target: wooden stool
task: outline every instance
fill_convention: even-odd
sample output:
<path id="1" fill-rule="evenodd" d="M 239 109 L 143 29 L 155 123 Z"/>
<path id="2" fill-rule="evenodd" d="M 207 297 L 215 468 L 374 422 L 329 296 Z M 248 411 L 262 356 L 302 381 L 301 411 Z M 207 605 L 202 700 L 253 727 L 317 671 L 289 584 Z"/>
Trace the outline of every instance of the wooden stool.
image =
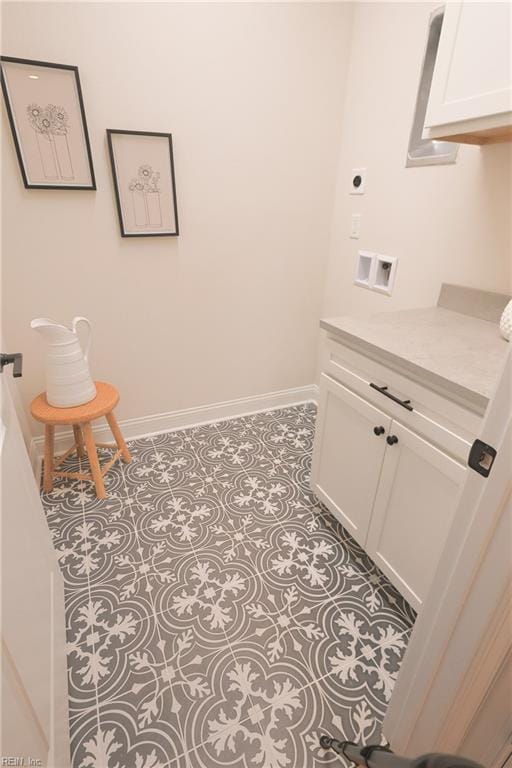
<path id="1" fill-rule="evenodd" d="M 120 456 L 127 463 L 131 462 L 131 456 L 122 435 L 113 412 L 119 400 L 119 394 L 115 387 L 105 382 L 95 382 L 97 395 L 93 400 L 83 405 L 66 408 L 54 407 L 48 404 L 45 392 L 39 395 L 31 402 L 31 411 L 33 418 L 45 424 L 44 473 L 43 487 L 45 492 L 50 492 L 53 487 L 53 480 L 55 476 L 69 477 L 94 482 L 98 499 L 107 499 L 103 478 L 106 473 Z M 117 450 L 112 459 L 100 468 L 96 447 L 116 447 L 109 444 L 95 443 L 92 431 L 91 422 L 105 415 L 117 445 Z M 54 428 L 61 425 L 73 425 L 74 445 L 54 463 Z M 84 456 L 84 440 L 91 469 L 91 474 L 61 471 L 57 469 L 71 453 L 76 450 L 80 458 Z"/>

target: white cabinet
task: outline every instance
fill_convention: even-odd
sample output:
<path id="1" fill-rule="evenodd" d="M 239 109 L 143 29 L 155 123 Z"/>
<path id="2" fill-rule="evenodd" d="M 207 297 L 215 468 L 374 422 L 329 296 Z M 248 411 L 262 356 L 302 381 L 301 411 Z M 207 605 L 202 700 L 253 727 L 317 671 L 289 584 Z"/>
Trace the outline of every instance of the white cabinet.
<path id="1" fill-rule="evenodd" d="M 507 2 L 474 2 L 466 1 L 446 4 L 425 122 L 424 137 L 429 138 L 446 138 L 469 143 L 485 143 L 512 139 L 512 82 L 511 51 L 512 27 L 511 4 Z"/>
<path id="2" fill-rule="evenodd" d="M 383 437 L 389 430 L 391 423 L 390 417 L 327 376 L 322 375 L 319 410 L 315 440 L 312 474 L 315 479 L 315 491 L 319 497 L 336 515 L 350 534 L 364 547 L 386 444 Z M 374 432 L 374 428 L 379 432 L 379 437 Z"/>
<path id="3" fill-rule="evenodd" d="M 415 609 L 419 609 L 426 597 L 451 525 L 458 497 L 466 472 L 466 461 L 472 442 L 467 430 L 476 423 L 473 416 L 457 405 L 342 345 L 328 340 L 329 356 L 321 376 L 319 406 L 312 464 L 311 485 L 314 492 L 370 556 Z"/>
<path id="4" fill-rule="evenodd" d="M 377 565 L 390 579 L 415 609 L 419 607 L 427 593 L 449 530 L 456 507 L 456 501 L 466 470 L 461 464 L 404 426 L 394 421 L 391 426 L 390 442 L 387 446 L 366 544 L 367 551 Z"/>

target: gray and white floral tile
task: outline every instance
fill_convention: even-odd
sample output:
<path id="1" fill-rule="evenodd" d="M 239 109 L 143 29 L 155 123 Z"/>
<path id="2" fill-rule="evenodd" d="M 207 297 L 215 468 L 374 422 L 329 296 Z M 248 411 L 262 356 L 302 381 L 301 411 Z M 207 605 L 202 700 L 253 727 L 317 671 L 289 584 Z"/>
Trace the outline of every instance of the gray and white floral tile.
<path id="1" fill-rule="evenodd" d="M 252 511 L 243 515 L 233 514 L 229 510 L 225 510 L 222 520 L 212 528 L 211 546 L 221 553 L 222 558 L 227 562 L 235 560 L 251 560 L 254 564 L 255 570 L 259 573 L 258 560 L 261 552 L 270 547 L 270 542 L 268 538 L 269 527 L 261 524 Z"/>
<path id="2" fill-rule="evenodd" d="M 260 765 L 271 766 L 302 765 L 301 761 L 290 760 L 301 754 L 301 740 L 319 715 L 318 706 L 320 699 L 317 691 L 311 686 L 312 680 L 307 669 L 298 659 L 290 658 L 273 663 L 269 661 L 257 642 L 246 642 L 234 647 L 233 656 L 223 661 L 218 675 L 212 678 L 214 695 L 205 699 L 199 712 L 193 714 L 203 722 L 203 742 L 190 756 L 191 765 L 205 768 L 218 765 L 256 766 Z M 187 731 L 194 731 L 191 723 Z"/>
<path id="3" fill-rule="evenodd" d="M 72 768 L 300 768 L 347 764 L 338 756 L 319 747 L 322 733 L 365 743 L 382 741 L 381 724 L 416 615 L 342 526 L 315 497 L 309 488 L 316 407 L 307 403 L 129 441 L 132 464 L 116 464 L 105 477 L 109 498 L 99 502 L 90 483 L 63 478 L 42 499 L 65 585 Z M 65 469 L 86 471 L 87 460 L 69 456 Z"/>
<path id="4" fill-rule="evenodd" d="M 310 602 L 294 584 L 284 589 L 268 583 L 262 577 L 262 586 L 255 600 L 246 603 L 245 608 L 246 612 L 251 618 L 251 631 L 249 636 L 256 638 L 259 646 L 271 663 L 290 658 L 300 659 L 302 664 L 308 665 L 308 646 L 317 643 L 324 635 L 318 612 L 313 609 Z M 317 600 L 314 608 L 319 608 L 331 599 L 327 595 Z"/>
<path id="5" fill-rule="evenodd" d="M 170 551 L 177 554 L 183 554 L 192 549 L 208 545 L 211 537 L 211 529 L 222 517 L 222 512 L 216 499 L 206 495 L 202 496 L 179 486 L 172 491 L 168 489 L 155 496 L 139 514 L 138 527 L 141 539 L 150 542 L 164 542 Z"/>
<path id="6" fill-rule="evenodd" d="M 286 520 L 286 523 L 273 528 L 270 537 L 271 546 L 260 555 L 261 570 L 264 579 L 276 589 L 285 589 L 293 586 L 297 587 L 302 597 L 313 604 L 331 594 L 342 593 L 345 580 L 342 568 L 347 559 L 346 550 L 330 531 L 307 531 L 300 522 L 294 523 Z"/>
<path id="7" fill-rule="evenodd" d="M 208 652 L 235 642 L 249 633 L 250 617 L 245 609 L 246 603 L 256 598 L 261 587 L 261 581 L 253 572 L 250 566 L 241 561 L 226 562 L 214 551 L 203 551 L 197 555 L 195 559 L 187 561 L 179 571 L 176 582 L 160 591 L 155 598 L 155 605 L 161 627 L 171 635 L 192 627 L 197 638 L 197 648 L 202 652 Z"/>
<path id="8" fill-rule="evenodd" d="M 146 483 L 148 488 L 158 492 L 168 490 L 171 485 L 175 486 L 183 482 L 188 473 L 199 467 L 199 463 L 194 451 L 179 438 L 179 433 L 171 433 L 172 437 L 168 442 L 148 445 L 135 456 L 136 460 L 125 466 L 124 473 L 127 483 Z"/>
<path id="9" fill-rule="evenodd" d="M 164 716 L 157 720 L 152 727 L 141 727 L 139 718 L 140 702 L 136 707 L 122 700 L 117 702 L 99 703 L 94 717 L 89 712 L 77 722 L 75 730 L 71 736 L 71 753 L 72 765 L 87 768 L 165 768 L 184 752 L 182 735 L 176 723 Z M 156 696 L 158 711 L 164 713 L 169 707 L 170 697 L 170 688 L 166 685 Z"/>
<path id="10" fill-rule="evenodd" d="M 279 453 L 285 460 L 292 461 L 306 454 L 310 454 L 312 450 L 314 437 L 314 423 L 303 415 L 295 416 L 290 414 L 290 409 L 284 411 L 261 430 L 261 439 L 267 452 L 274 453 Z"/>
<path id="11" fill-rule="evenodd" d="M 197 453 L 203 465 L 208 466 L 220 465 L 225 469 L 239 469 L 251 467 L 255 464 L 262 453 L 262 447 L 259 441 L 252 435 L 243 435 L 237 432 L 224 432 L 218 431 L 214 434 L 210 435 L 203 445 L 199 445 Z"/>
<path id="12" fill-rule="evenodd" d="M 236 434 L 245 438 L 249 437 L 256 441 L 260 442 L 260 431 L 269 423 L 273 422 L 273 413 L 268 412 L 260 412 L 244 416 L 231 419 L 227 419 L 221 420 L 215 423 L 215 427 L 218 432 L 229 435 Z"/>
<path id="13" fill-rule="evenodd" d="M 236 515 L 242 516 L 250 512 L 261 523 L 265 525 L 273 525 L 277 521 L 283 521 L 290 517 L 295 517 L 298 513 L 307 509 L 313 501 L 313 496 L 311 492 L 307 492 L 297 486 L 288 476 L 275 474 L 269 475 L 261 465 L 247 468 L 237 473 L 233 478 L 231 487 L 226 491 L 223 497 L 224 506 Z"/>
<path id="14" fill-rule="evenodd" d="M 315 642 L 304 645 L 303 650 L 315 679 L 327 674 L 335 674 L 341 669 L 350 676 L 352 664 L 379 662 L 379 650 L 385 646 L 391 655 L 400 661 L 406 648 L 408 628 L 403 620 L 381 611 L 372 613 L 351 595 L 330 597 L 329 601 L 318 607 L 312 607 L 306 620 L 319 629 Z M 299 616 L 296 621 L 300 623 Z"/>

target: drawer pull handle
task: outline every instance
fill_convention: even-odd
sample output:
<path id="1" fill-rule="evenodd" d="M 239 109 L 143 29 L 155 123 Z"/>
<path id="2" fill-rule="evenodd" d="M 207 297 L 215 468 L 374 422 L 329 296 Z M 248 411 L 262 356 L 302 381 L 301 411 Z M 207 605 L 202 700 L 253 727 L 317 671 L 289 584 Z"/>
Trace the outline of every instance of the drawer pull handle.
<path id="1" fill-rule="evenodd" d="M 398 443 L 398 437 L 395 435 L 388 435 L 386 439 L 387 444 L 391 446 L 397 443 Z"/>
<path id="2" fill-rule="evenodd" d="M 413 407 L 409 404 L 411 403 L 410 399 L 406 400 L 401 400 L 397 397 L 388 391 L 388 386 L 383 386 L 381 387 L 373 383 L 370 383 L 370 387 L 376 390 L 409 411 L 413 411 Z"/>
<path id="3" fill-rule="evenodd" d="M 386 429 L 382 426 L 375 426 L 373 429 L 374 434 L 377 436 L 384 434 L 385 430 Z"/>

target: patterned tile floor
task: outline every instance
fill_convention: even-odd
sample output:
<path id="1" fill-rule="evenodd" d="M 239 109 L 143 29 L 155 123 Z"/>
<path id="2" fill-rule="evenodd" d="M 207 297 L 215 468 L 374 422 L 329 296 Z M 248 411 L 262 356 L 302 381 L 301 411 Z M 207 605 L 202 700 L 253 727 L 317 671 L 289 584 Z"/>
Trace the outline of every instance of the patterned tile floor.
<path id="1" fill-rule="evenodd" d="M 380 726 L 416 615 L 348 534 L 316 501 L 308 486 L 315 413 L 312 403 L 131 441 L 132 464 L 119 464 L 107 475 L 108 500 L 98 502 L 89 483 L 64 480 L 42 498 L 65 582 L 72 762 L 74 768 L 296 768 L 342 764 L 342 759 L 319 748 L 319 735 L 324 732 L 367 744 L 381 740 Z"/>

